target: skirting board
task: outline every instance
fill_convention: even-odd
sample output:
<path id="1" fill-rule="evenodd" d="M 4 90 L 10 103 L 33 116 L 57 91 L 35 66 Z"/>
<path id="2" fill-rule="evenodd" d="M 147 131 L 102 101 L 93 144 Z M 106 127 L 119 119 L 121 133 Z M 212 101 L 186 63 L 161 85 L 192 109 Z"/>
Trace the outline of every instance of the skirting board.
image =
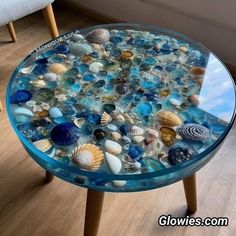
<path id="1" fill-rule="evenodd" d="M 97 20 L 102 23 L 117 23 L 124 22 L 126 21 L 116 18 L 112 17 L 108 15 L 102 13 L 93 9 L 91 9 L 78 3 L 73 2 L 69 2 L 61 0 L 57 0 L 56 3 L 64 7 L 67 7 L 72 8 L 80 13 L 84 15 L 86 15 Z M 232 75 L 235 81 L 236 81 L 236 66 L 230 65 L 231 64 L 226 64 L 226 66 Z"/>

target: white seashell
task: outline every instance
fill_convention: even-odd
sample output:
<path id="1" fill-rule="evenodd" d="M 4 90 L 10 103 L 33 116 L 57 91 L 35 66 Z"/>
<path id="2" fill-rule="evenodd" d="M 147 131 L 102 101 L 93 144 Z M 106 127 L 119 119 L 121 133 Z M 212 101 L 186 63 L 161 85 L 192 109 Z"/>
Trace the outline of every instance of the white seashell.
<path id="1" fill-rule="evenodd" d="M 106 125 L 113 120 L 112 119 L 112 118 L 108 113 L 104 112 L 103 113 L 101 117 L 101 123 L 102 125 Z"/>
<path id="2" fill-rule="evenodd" d="M 46 84 L 44 80 L 38 79 L 36 80 L 35 80 L 31 82 L 35 87 L 42 88 L 46 86 Z"/>
<path id="3" fill-rule="evenodd" d="M 119 114 L 115 117 L 115 119 L 116 121 L 121 123 L 126 121 L 125 120 L 125 119 L 123 115 Z"/>
<path id="4" fill-rule="evenodd" d="M 141 143 L 144 139 L 144 137 L 142 136 L 135 136 L 131 139 L 136 143 Z"/>
<path id="5" fill-rule="evenodd" d="M 34 65 L 31 65 L 27 67 L 21 69 L 20 72 L 23 74 L 30 74 L 33 70 L 35 67 Z"/>
<path id="6" fill-rule="evenodd" d="M 50 65 L 48 69 L 49 72 L 57 74 L 62 74 L 66 72 L 67 70 L 67 68 L 62 64 L 58 63 L 54 63 Z"/>
<path id="7" fill-rule="evenodd" d="M 154 155 L 159 154 L 163 147 L 163 143 L 158 139 L 157 138 L 154 142 L 150 143 L 147 147 L 146 153 L 149 155 Z"/>
<path id="8" fill-rule="evenodd" d="M 143 135 L 144 134 L 144 130 L 141 128 L 137 126 L 132 126 L 130 130 L 129 135 L 133 135 L 134 136 L 139 135 Z"/>
<path id="9" fill-rule="evenodd" d="M 172 105 L 176 106 L 180 106 L 182 104 L 179 100 L 174 98 L 170 98 L 169 101 Z"/>
<path id="10" fill-rule="evenodd" d="M 78 118 L 74 119 L 74 124 L 79 128 L 80 128 L 85 124 L 85 120 L 82 118 Z"/>
<path id="11" fill-rule="evenodd" d="M 120 144 L 118 144 L 118 143 L 111 140 L 106 140 L 104 144 L 105 150 L 110 153 L 114 155 L 118 155 L 122 152 L 122 148 Z"/>
<path id="12" fill-rule="evenodd" d="M 32 107 L 36 105 L 36 101 L 30 100 L 31 101 L 27 101 L 26 104 L 27 106 Z"/>
<path id="13" fill-rule="evenodd" d="M 117 132 L 113 131 L 115 132 L 111 132 L 111 134 L 114 140 L 117 141 L 121 138 L 121 134 Z"/>
<path id="14" fill-rule="evenodd" d="M 33 144 L 36 148 L 42 152 L 47 152 L 52 146 L 52 144 L 49 139 L 44 139 L 34 142 L 33 143 Z"/>
<path id="15" fill-rule="evenodd" d="M 158 131 L 150 128 L 148 128 L 147 127 L 146 132 L 148 136 L 148 138 L 158 138 L 159 136 Z"/>
<path id="16" fill-rule="evenodd" d="M 52 118 L 56 118 L 64 116 L 63 115 L 59 108 L 57 107 L 53 107 L 49 110 L 49 114 Z"/>
<path id="17" fill-rule="evenodd" d="M 56 74 L 51 72 L 52 73 L 48 72 L 50 73 L 45 73 L 43 76 L 44 79 L 50 82 L 52 81 L 56 81 L 57 77 L 57 75 Z"/>
<path id="18" fill-rule="evenodd" d="M 90 64 L 89 69 L 90 71 L 94 73 L 98 73 L 99 71 L 103 70 L 103 66 L 104 67 L 102 63 L 98 62 L 94 62 Z"/>
<path id="19" fill-rule="evenodd" d="M 126 183 L 126 181 L 124 180 L 113 180 L 112 183 L 113 186 L 116 187 L 123 187 Z"/>
<path id="20" fill-rule="evenodd" d="M 119 158 L 107 152 L 106 151 L 105 156 L 106 162 L 110 170 L 113 174 L 118 174 L 120 171 L 122 167 L 122 164 Z"/>
<path id="21" fill-rule="evenodd" d="M 21 115 L 33 117 L 34 115 L 32 111 L 26 108 L 20 107 L 21 108 L 16 108 L 14 112 L 14 114 L 19 115 Z"/>

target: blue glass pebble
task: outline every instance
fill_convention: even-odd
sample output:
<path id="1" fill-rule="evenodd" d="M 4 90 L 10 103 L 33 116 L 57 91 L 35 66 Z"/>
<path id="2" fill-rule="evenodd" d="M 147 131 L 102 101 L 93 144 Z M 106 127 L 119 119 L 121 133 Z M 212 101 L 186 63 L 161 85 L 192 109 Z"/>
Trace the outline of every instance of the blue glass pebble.
<path id="1" fill-rule="evenodd" d="M 80 137 L 81 135 L 81 130 L 72 123 L 68 122 L 64 123 L 62 123 L 55 126 L 51 131 L 50 136 L 52 140 L 56 145 L 61 146 L 68 146 L 75 143 Z"/>
<path id="2" fill-rule="evenodd" d="M 87 74 L 83 76 L 83 80 L 86 81 L 91 81 L 95 79 L 95 76 L 92 74 Z"/>
<path id="3" fill-rule="evenodd" d="M 122 38 L 118 36 L 112 36 L 111 38 L 110 36 L 110 41 L 115 44 L 117 44 L 121 42 L 122 42 Z"/>
<path id="4" fill-rule="evenodd" d="M 62 44 L 57 46 L 56 47 L 55 51 L 58 53 L 65 54 L 69 53 L 69 48 L 66 44 Z"/>
<path id="5" fill-rule="evenodd" d="M 144 152 L 142 148 L 136 145 L 130 145 L 128 152 L 128 154 L 132 159 L 139 160 Z"/>
<path id="6" fill-rule="evenodd" d="M 149 116 L 152 112 L 152 105 L 149 103 L 140 103 L 136 106 L 136 110 L 137 114 L 138 114 L 142 117 L 144 117 Z"/>
<path id="7" fill-rule="evenodd" d="M 124 124 L 119 127 L 119 131 L 124 135 L 127 135 L 130 129 L 130 127 L 128 125 Z"/>
<path id="8" fill-rule="evenodd" d="M 88 71 L 89 67 L 88 65 L 83 63 L 83 64 L 78 65 L 77 70 L 78 68 L 78 72 L 82 74 Z"/>
<path id="9" fill-rule="evenodd" d="M 32 98 L 32 96 L 31 92 L 30 92 L 26 90 L 19 90 L 17 91 L 11 95 L 10 99 L 10 103 L 13 104 L 19 104 L 24 103 L 28 101 Z"/>
<path id="10" fill-rule="evenodd" d="M 87 121 L 92 124 L 96 125 L 101 123 L 101 116 L 98 114 L 89 114 L 87 118 Z"/>

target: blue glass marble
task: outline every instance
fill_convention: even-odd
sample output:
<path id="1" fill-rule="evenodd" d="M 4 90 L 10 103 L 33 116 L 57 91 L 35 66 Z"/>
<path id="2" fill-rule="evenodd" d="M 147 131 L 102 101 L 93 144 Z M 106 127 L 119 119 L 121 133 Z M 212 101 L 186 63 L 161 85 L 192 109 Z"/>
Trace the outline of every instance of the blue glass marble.
<path id="1" fill-rule="evenodd" d="M 99 114 L 95 114 L 91 113 L 93 114 L 89 114 L 87 118 L 87 121 L 92 124 L 97 125 L 95 124 L 100 124 L 101 122 L 101 116 Z"/>
<path id="2" fill-rule="evenodd" d="M 142 156 L 144 152 L 142 148 L 136 145 L 130 145 L 128 152 L 128 154 L 132 159 L 137 160 L 137 161 L 141 159 L 141 155 Z"/>
<path id="3" fill-rule="evenodd" d="M 129 125 L 125 124 L 121 125 L 119 128 L 119 130 L 123 135 L 127 135 L 130 129 Z"/>
<path id="4" fill-rule="evenodd" d="M 83 76 L 83 80 L 86 81 L 91 81 L 95 79 L 95 76 L 92 74 L 87 74 Z"/>
<path id="5" fill-rule="evenodd" d="M 26 90 L 19 90 L 17 91 L 11 95 L 10 99 L 10 103 L 13 104 L 20 104 L 24 103 L 28 101 L 32 98 L 32 96 L 31 92 L 30 92 Z"/>
<path id="6" fill-rule="evenodd" d="M 111 38 L 110 36 L 110 40 L 113 44 L 117 44 L 121 42 L 122 42 L 122 37 L 116 36 L 112 36 Z"/>
<path id="7" fill-rule="evenodd" d="M 37 75 L 41 75 L 46 73 L 47 71 L 47 66 L 45 65 L 39 65 L 35 67 L 33 71 L 34 74 Z"/>
<path id="8" fill-rule="evenodd" d="M 66 44 L 63 44 L 56 46 L 55 51 L 58 53 L 65 54 L 69 53 L 69 48 Z"/>
<path id="9" fill-rule="evenodd" d="M 75 143 L 80 137 L 81 135 L 81 130 L 72 123 L 68 122 L 64 123 L 62 123 L 57 125 L 51 130 L 50 137 L 51 139 L 56 145 L 61 146 L 68 146 Z"/>

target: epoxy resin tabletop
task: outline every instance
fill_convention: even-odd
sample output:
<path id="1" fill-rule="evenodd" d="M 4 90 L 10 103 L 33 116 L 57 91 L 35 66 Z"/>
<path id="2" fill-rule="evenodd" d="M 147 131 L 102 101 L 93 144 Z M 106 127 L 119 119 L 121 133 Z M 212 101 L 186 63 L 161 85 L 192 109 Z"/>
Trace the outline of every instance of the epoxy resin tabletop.
<path id="1" fill-rule="evenodd" d="M 25 148 L 34 159 L 48 171 L 65 180 L 78 185 L 105 191 L 138 191 L 160 187 L 177 181 L 192 174 L 206 164 L 218 149 L 233 124 L 235 108 L 235 89 L 231 76 L 218 58 L 202 45 L 176 33 L 150 26 L 127 24 L 114 24 L 92 27 L 73 31 L 43 45 L 38 48 L 23 60 L 14 73 L 7 89 L 7 108 L 9 117 L 13 127 Z"/>

